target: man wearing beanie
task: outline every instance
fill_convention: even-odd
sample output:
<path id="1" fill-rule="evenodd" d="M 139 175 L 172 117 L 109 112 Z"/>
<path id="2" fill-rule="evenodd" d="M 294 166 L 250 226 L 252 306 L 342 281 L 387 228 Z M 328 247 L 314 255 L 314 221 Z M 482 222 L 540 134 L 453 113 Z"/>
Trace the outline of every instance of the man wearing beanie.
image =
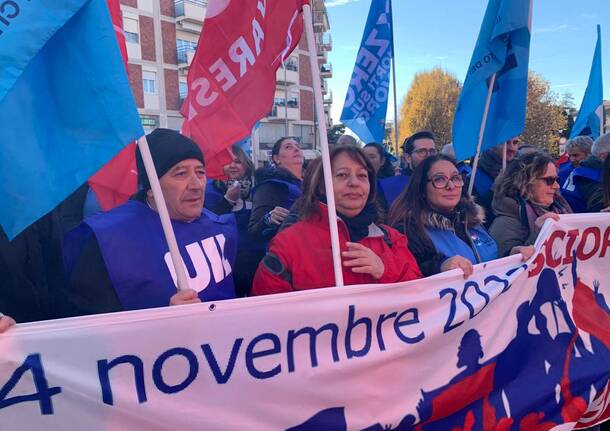
<path id="1" fill-rule="evenodd" d="M 65 316 L 71 316 L 158 307 L 175 304 L 222 300 L 235 297 L 232 270 L 236 254 L 237 232 L 233 214 L 219 216 L 203 209 L 206 180 L 203 153 L 193 141 L 175 131 L 167 129 L 155 129 L 147 138 L 149 146 L 182 257 L 185 264 L 190 289 L 177 293 L 175 273 L 148 178 L 145 171 L 139 148 L 136 155 L 139 191 L 126 203 L 106 213 L 90 217 L 65 237 L 64 258 L 68 280 Z"/>

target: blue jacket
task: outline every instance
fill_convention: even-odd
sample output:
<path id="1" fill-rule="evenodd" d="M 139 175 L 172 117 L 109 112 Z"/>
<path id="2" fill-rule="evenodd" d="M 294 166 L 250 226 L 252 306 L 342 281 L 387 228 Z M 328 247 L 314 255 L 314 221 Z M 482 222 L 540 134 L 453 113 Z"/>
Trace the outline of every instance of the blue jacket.
<path id="1" fill-rule="evenodd" d="M 468 259 L 474 264 L 490 261 L 498 258 L 498 249 L 496 243 L 481 224 L 467 228 L 468 242 L 463 241 L 453 230 L 426 227 L 426 230 L 438 253 L 444 254 L 447 258 L 458 255 Z"/>
<path id="2" fill-rule="evenodd" d="M 602 172 L 596 168 L 579 166 L 572 171 L 563 184 L 561 188 L 561 194 L 566 200 L 568 202 L 574 213 L 582 213 L 587 212 L 587 206 L 586 199 L 578 185 L 578 179 L 583 179 L 598 183 L 601 183 L 602 179 Z"/>

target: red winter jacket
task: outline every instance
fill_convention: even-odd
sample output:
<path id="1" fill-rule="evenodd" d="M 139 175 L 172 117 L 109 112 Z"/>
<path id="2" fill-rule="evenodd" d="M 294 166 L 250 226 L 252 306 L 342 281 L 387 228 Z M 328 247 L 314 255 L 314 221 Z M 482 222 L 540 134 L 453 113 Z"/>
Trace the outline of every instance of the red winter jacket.
<path id="1" fill-rule="evenodd" d="M 260 264 L 254 278 L 251 295 L 262 295 L 335 286 L 327 209 L 325 205 L 320 204 L 320 215 L 315 214 L 309 219 L 300 221 L 277 234 L 271 242 L 267 255 Z M 343 276 L 345 285 L 381 283 L 391 283 L 421 278 L 422 275 L 415 259 L 407 247 L 407 238 L 396 230 L 385 225 L 381 228 L 373 224 L 369 228 L 369 235 L 358 242 L 374 251 L 383 261 L 385 269 L 383 276 L 377 280 L 370 275 L 354 273 L 347 267 L 343 267 Z M 339 241 L 342 252 L 347 250 L 345 243 L 350 240 L 348 231 L 344 222 L 338 218 Z"/>

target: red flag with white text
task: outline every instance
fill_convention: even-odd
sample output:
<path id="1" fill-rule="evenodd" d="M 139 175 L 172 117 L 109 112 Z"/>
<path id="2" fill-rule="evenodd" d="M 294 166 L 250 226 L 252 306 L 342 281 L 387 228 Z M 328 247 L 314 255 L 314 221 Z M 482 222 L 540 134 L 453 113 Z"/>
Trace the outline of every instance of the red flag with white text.
<path id="1" fill-rule="evenodd" d="M 109 210 L 127 201 L 130 196 L 136 192 L 137 188 L 137 171 L 135 159 L 135 142 L 128 145 L 94 175 L 88 181 L 90 186 L 93 190 L 98 201 L 103 210 Z M 107 4 L 112 20 L 115 31 L 115 35 L 121 52 L 126 69 L 128 60 L 125 35 L 123 29 L 123 23 L 119 0 L 107 0 Z"/>
<path id="2" fill-rule="evenodd" d="M 206 160 L 208 176 L 213 177 L 222 175 L 222 166 L 230 161 L 230 156 L 225 150 L 251 133 L 253 125 L 271 111 L 276 87 L 276 71 L 299 42 L 303 29 L 302 6 L 308 2 L 304 0 L 218 0 L 209 2 L 204 23 L 197 50 L 188 74 L 188 95 L 182 107 L 182 113 L 185 118 L 182 132 L 196 141 L 203 150 Z"/>

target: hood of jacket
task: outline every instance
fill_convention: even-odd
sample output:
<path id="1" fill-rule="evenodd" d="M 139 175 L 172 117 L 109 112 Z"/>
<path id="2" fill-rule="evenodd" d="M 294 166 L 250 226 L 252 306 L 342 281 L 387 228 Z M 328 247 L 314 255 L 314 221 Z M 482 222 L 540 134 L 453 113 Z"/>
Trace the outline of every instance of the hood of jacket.
<path id="1" fill-rule="evenodd" d="M 287 181 L 296 184 L 300 184 L 302 181 L 295 177 L 292 173 L 285 169 L 280 167 L 272 166 L 267 167 L 256 169 L 255 176 L 255 183 L 256 185 L 260 184 L 265 181 L 273 179 Z"/>

